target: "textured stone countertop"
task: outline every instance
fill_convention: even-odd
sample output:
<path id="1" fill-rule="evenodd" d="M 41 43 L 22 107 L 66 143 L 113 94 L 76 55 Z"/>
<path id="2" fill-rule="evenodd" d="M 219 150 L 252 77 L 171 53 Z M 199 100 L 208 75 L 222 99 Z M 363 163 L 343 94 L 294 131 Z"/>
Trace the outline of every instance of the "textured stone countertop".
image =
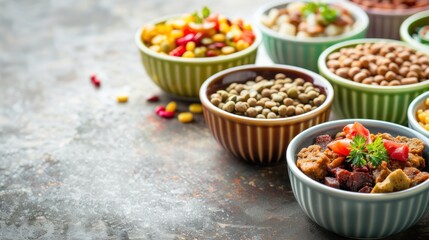
<path id="1" fill-rule="evenodd" d="M 135 32 L 142 24 L 157 17 L 193 11 L 207 4 L 212 10 L 233 18 L 241 16 L 251 22 L 256 9 L 267 1 L 150 0 L 134 1 L 108 0 L 104 1 L 38 0 L 0 1 L 0 239 L 301 239 L 342 239 L 336 235 L 321 228 L 306 216 L 293 197 L 285 164 L 272 167 L 257 167 L 237 161 L 214 140 L 204 122 L 202 115 L 198 115 L 193 124 L 181 124 L 175 119 L 169 120 L 161 119 L 154 114 L 155 105 L 145 100 L 154 93 L 161 96 L 161 105 L 171 101 L 148 77 L 143 68 L 133 39 Z M 429 214 L 426 214 L 414 227 L 389 239 L 429 239 Z M 94 71 L 102 81 L 101 89 L 96 89 L 90 84 L 89 77 Z M 129 103 L 118 104 L 115 98 L 121 92 L 129 95 Z M 257 62 L 263 64 L 271 64 L 261 47 Z M 179 109 L 185 110 L 189 103 L 179 101 Z"/>

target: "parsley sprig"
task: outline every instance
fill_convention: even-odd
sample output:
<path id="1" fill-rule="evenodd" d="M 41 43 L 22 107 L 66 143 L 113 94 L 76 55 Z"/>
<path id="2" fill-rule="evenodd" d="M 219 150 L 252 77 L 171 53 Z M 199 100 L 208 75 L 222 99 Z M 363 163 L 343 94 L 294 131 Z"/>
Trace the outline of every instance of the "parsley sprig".
<path id="1" fill-rule="evenodd" d="M 306 17 L 312 14 L 320 13 L 321 16 L 325 23 L 326 24 L 328 24 L 334 22 L 337 18 L 339 13 L 335 9 L 330 7 L 329 5 L 325 3 L 321 3 L 309 2 L 302 9 L 302 14 Z"/>
<path id="2" fill-rule="evenodd" d="M 346 157 L 347 161 L 356 166 L 361 167 L 369 163 L 374 167 L 380 165 L 383 160 L 387 161 L 389 160 L 389 156 L 381 137 L 377 137 L 372 143 L 366 144 L 366 138 L 360 135 L 356 135 L 352 140 L 351 144 L 351 149 L 350 154 Z"/>
<path id="3" fill-rule="evenodd" d="M 204 19 L 208 17 L 208 15 L 209 17 L 211 12 L 210 9 L 208 7 L 204 6 L 202 10 L 200 11 L 202 12 L 197 12 L 199 11 L 194 12 L 192 16 L 193 16 L 196 23 L 202 23 Z"/>

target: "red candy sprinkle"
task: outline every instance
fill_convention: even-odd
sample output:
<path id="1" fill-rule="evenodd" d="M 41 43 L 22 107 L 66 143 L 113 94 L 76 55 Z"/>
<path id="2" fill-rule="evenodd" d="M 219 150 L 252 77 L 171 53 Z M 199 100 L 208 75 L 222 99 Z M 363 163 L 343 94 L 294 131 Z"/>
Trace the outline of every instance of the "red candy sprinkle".
<path id="1" fill-rule="evenodd" d="M 100 87 L 101 83 L 101 81 L 97 78 L 96 74 L 91 74 L 90 77 L 90 79 L 92 83 L 95 87 Z"/>
<path id="2" fill-rule="evenodd" d="M 156 115 L 157 114 L 158 114 L 158 116 L 161 111 L 165 111 L 165 107 L 163 106 L 159 106 L 155 108 Z"/>
<path id="3" fill-rule="evenodd" d="M 160 116 L 164 118 L 173 118 L 175 114 L 174 112 L 166 111 L 161 111 L 157 114 Z"/>
<path id="4" fill-rule="evenodd" d="M 150 97 L 146 100 L 149 102 L 158 102 L 159 101 L 159 97 L 156 95 L 154 95 Z"/>

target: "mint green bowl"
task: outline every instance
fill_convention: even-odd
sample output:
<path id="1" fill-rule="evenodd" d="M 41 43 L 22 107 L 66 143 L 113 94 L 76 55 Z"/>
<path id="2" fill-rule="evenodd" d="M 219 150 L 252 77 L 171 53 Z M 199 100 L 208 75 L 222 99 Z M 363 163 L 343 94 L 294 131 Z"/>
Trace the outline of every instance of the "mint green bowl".
<path id="1" fill-rule="evenodd" d="M 251 46 L 241 51 L 229 55 L 201 58 L 188 58 L 176 57 L 158 53 L 150 49 L 142 42 L 140 37 L 143 28 L 140 28 L 135 35 L 135 41 L 139 49 L 142 62 L 146 72 L 155 84 L 168 94 L 182 99 L 197 100 L 199 95 L 199 90 L 204 81 L 212 75 L 220 71 L 231 67 L 255 63 L 258 47 L 262 40 L 261 34 L 257 30 L 253 29 L 255 35 L 255 39 Z M 150 25 L 164 22 L 169 19 L 180 17 L 180 15 L 177 15 L 155 20 L 148 23 Z"/>
<path id="2" fill-rule="evenodd" d="M 261 21 L 263 15 L 268 13 L 273 8 L 283 8 L 295 0 L 282 0 L 269 3 L 259 8 L 256 14 L 256 19 L 255 24 L 261 31 L 263 38 L 263 43 L 268 55 L 273 62 L 280 64 L 284 64 L 296 66 L 308 69 L 308 70 L 317 71 L 317 60 L 320 54 L 327 48 L 332 45 L 346 40 L 364 38 L 366 33 L 369 22 L 367 14 L 358 6 L 350 2 L 339 0 L 327 0 L 326 3 L 334 3 L 343 7 L 351 12 L 354 16 L 356 20 L 353 30 L 338 36 L 332 37 L 298 38 L 294 36 L 288 36 L 282 35 L 264 25 Z M 306 0 L 302 2 L 311 2 Z"/>
<path id="3" fill-rule="evenodd" d="M 423 44 L 412 37 L 412 35 L 416 27 L 429 26 L 429 10 L 425 11 L 419 12 L 409 17 L 401 24 L 400 29 L 400 35 L 402 40 L 408 43 L 413 46 L 417 49 L 428 54 L 429 54 L 429 43 L 425 44 Z"/>
<path id="4" fill-rule="evenodd" d="M 333 85 L 335 96 L 333 106 L 333 111 L 338 118 L 361 118 L 382 120 L 399 124 L 406 125 L 407 121 L 407 110 L 408 106 L 415 97 L 429 89 L 429 80 L 415 84 L 396 86 L 389 86 L 367 85 L 343 78 L 335 74 L 328 69 L 326 65 L 326 60 L 329 55 L 334 52 L 338 52 L 341 48 L 354 46 L 360 44 L 379 42 L 389 42 L 413 48 L 410 44 L 396 40 L 384 39 L 359 39 L 348 41 L 334 45 L 323 51 L 318 60 L 319 72 L 323 76 Z"/>

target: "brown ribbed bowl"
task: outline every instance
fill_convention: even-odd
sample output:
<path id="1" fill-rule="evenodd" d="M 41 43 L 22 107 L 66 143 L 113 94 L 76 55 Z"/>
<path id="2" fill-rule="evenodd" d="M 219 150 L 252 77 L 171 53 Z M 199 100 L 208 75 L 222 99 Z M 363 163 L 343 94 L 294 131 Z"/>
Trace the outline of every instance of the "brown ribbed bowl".
<path id="1" fill-rule="evenodd" d="M 216 140 L 226 149 L 239 159 L 249 162 L 261 165 L 268 165 L 277 163 L 284 160 L 286 149 L 289 143 L 297 134 L 310 127 L 328 121 L 334 93 L 330 83 L 320 75 L 302 68 L 284 65 L 259 66 L 253 65 L 245 65 L 224 70 L 217 73 L 206 80 L 201 87 L 199 97 L 203 107 L 204 118 L 207 125 Z M 321 89 L 325 93 L 327 97 L 324 103 L 315 109 L 301 115 L 291 117 L 274 119 L 259 119 L 242 116 L 227 112 L 210 103 L 210 95 L 220 89 L 224 89 L 230 84 L 234 82 L 241 83 L 254 79 L 259 75 L 267 79 L 273 79 L 276 73 L 282 73 L 291 78 L 301 78 L 312 83 Z"/>

